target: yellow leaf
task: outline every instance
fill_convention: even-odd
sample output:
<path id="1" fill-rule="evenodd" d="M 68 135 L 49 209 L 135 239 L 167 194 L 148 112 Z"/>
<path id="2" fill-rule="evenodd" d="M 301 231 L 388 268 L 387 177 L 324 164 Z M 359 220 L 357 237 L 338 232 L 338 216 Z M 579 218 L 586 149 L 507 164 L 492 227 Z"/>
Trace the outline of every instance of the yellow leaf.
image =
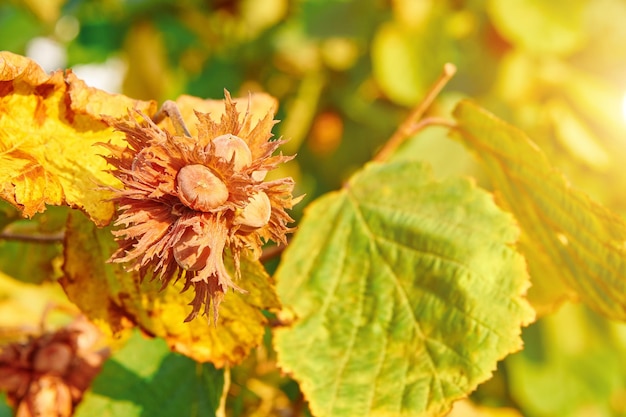
<path id="1" fill-rule="evenodd" d="M 155 103 L 134 100 L 122 95 L 108 93 L 88 87 L 73 74 L 57 71 L 49 75 L 30 59 L 8 52 L 0 52 L 0 196 L 21 210 L 24 216 L 31 217 L 36 213 L 45 211 L 45 205 L 65 205 L 82 210 L 98 225 L 108 224 L 114 213 L 114 205 L 106 200 L 110 194 L 102 189 L 102 185 L 115 185 L 118 181 L 106 172 L 108 163 L 99 155 L 105 153 L 104 149 L 93 145 L 98 142 L 110 141 L 122 144 L 123 136 L 102 122 L 102 115 L 118 118 L 128 115 L 128 109 L 136 108 L 151 115 L 156 110 Z"/>
<path id="2" fill-rule="evenodd" d="M 194 112 L 208 113 L 214 121 L 218 121 L 225 112 L 224 100 L 204 99 L 188 95 L 181 95 L 175 101 L 188 128 L 192 136 L 197 136 L 198 132 L 197 125 L 199 122 Z M 274 114 L 278 106 L 277 100 L 268 94 L 264 93 L 252 93 L 249 97 L 237 98 L 232 99 L 239 113 L 239 120 L 242 122 L 247 113 L 249 116 L 249 123 L 253 126 L 263 117 L 269 113 Z M 158 125 L 171 132 L 175 131 L 174 127 L 169 119 L 166 119 Z"/>
<path id="3" fill-rule="evenodd" d="M 561 273 L 559 266 L 555 264 L 541 246 L 537 245 L 528 234 L 522 232 L 518 246 L 520 250 L 525 256 L 528 261 L 528 270 L 532 280 L 532 286 L 528 289 L 527 298 L 539 317 L 552 313 L 567 301 L 579 301 L 576 291 L 569 287 L 562 279 L 552 279 L 549 277 L 559 277 Z"/>
<path id="4" fill-rule="evenodd" d="M 171 91 L 180 91 L 180 86 L 176 85 L 180 78 L 174 76 L 168 61 L 167 51 L 163 32 L 157 28 L 153 21 L 142 19 L 133 24 L 125 37 L 124 48 L 125 55 L 133 58 L 128 60 L 128 65 L 123 86 L 123 90 L 134 97 L 160 99 L 168 96 Z"/>
<path id="5" fill-rule="evenodd" d="M 74 312 L 75 308 L 67 299 L 61 288 L 54 283 L 45 282 L 37 285 L 20 282 L 0 272 L 0 326 L 3 330 L 2 339 L 9 335 L 9 330 L 12 328 L 21 330 L 21 334 L 25 331 L 33 331 L 37 330 L 50 307 L 59 307 L 68 312 Z M 44 321 L 48 324 L 61 324 L 61 318 L 65 319 L 68 317 L 53 317 L 52 323 L 49 319 Z"/>
<path id="6" fill-rule="evenodd" d="M 25 5 L 37 16 L 37 18 L 49 24 L 54 24 L 59 17 L 62 8 L 66 0 L 24 0 Z"/>
<path id="7" fill-rule="evenodd" d="M 610 161 L 610 157 L 600 142 L 591 131 L 575 114 L 569 106 L 563 101 L 555 99 L 547 103 L 546 107 L 549 115 L 552 120 L 555 131 L 555 137 L 570 154 L 572 157 L 577 159 L 597 170 L 605 170 L 609 167 Z"/>
<path id="8" fill-rule="evenodd" d="M 278 310 L 280 306 L 272 281 L 259 262 L 241 259 L 241 280 L 236 283 L 247 293 L 228 292 L 221 304 L 219 320 L 216 326 L 206 320 L 197 319 L 187 323 L 183 322 L 191 308 L 187 305 L 193 297 L 189 292 L 181 292 L 182 285 L 171 285 L 161 291 L 159 280 L 141 282 L 137 273 L 124 271 L 120 264 L 107 264 L 106 260 L 117 246 L 113 239 L 109 229 L 99 229 L 78 213 L 72 213 L 67 226 L 64 272 L 66 276 L 60 281 L 69 298 L 90 318 L 110 334 L 119 333 L 128 328 L 137 326 L 150 335 L 164 338 L 173 350 L 180 352 L 200 362 L 211 362 L 219 367 L 241 362 L 262 339 L 267 321 L 261 310 Z M 227 268 L 232 269 L 232 260 L 225 259 Z"/>
<path id="9" fill-rule="evenodd" d="M 569 185 L 561 173 L 553 167 L 538 146 L 520 131 L 498 119 L 469 101 L 462 101 L 453 113 L 458 122 L 458 138 L 467 146 L 476 152 L 502 198 L 503 202 L 515 215 L 523 231 L 523 247 L 534 281 L 544 280 L 556 297 L 553 301 L 558 302 L 569 296 L 567 290 L 559 289 L 559 283 L 549 281 L 561 280 L 593 309 L 610 318 L 626 320 L 626 224 L 624 220 Z"/>

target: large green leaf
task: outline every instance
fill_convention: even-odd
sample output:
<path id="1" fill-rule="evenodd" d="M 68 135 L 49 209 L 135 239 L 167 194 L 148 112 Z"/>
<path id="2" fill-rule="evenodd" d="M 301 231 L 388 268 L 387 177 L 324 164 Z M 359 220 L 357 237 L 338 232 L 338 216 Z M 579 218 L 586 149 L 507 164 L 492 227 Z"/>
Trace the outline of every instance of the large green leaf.
<path id="1" fill-rule="evenodd" d="M 214 416 L 219 405 L 224 383 L 223 371 L 217 370 L 210 364 L 199 364 L 179 354 L 171 353 L 166 343 L 161 339 L 148 340 L 136 332 L 127 345 L 106 362 L 101 372 L 92 384 L 91 389 L 77 409 L 76 416 L 123 416 L 128 417 L 139 416 L 177 416 L 181 417 L 204 416 Z"/>
<path id="2" fill-rule="evenodd" d="M 470 148 L 476 152 L 506 204 L 515 215 L 523 230 L 525 246 L 531 243 L 534 247 L 532 251 L 525 251 L 528 261 L 535 273 L 534 280 L 557 280 L 562 278 L 576 292 L 580 298 L 598 312 L 615 319 L 626 320 L 626 225 L 623 220 L 590 199 L 583 193 L 571 188 L 560 172 L 553 168 L 541 150 L 522 132 L 505 123 L 468 101 L 463 101 L 457 107 L 454 114 L 458 122 L 459 138 Z"/>
<path id="3" fill-rule="evenodd" d="M 513 248 L 518 232 L 510 215 L 500 211 L 489 195 L 466 180 L 432 181 L 429 168 L 415 162 L 405 161 L 383 165 L 370 164 L 350 180 L 341 191 L 327 195 L 309 206 L 297 234 L 285 253 L 277 274 L 279 297 L 298 317 L 292 328 L 277 328 L 275 343 L 281 366 L 299 381 L 315 416 L 436 416 L 446 412 L 453 401 L 466 395 L 490 376 L 498 360 L 521 347 L 520 327 L 533 319 L 533 312 L 523 297 L 528 282 L 523 259 Z"/>

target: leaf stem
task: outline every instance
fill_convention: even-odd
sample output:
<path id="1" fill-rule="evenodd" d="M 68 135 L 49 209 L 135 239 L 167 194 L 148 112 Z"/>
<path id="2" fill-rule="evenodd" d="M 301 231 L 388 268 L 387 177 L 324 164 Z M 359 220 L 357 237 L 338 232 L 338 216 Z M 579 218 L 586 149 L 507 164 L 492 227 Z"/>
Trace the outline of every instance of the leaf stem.
<path id="1" fill-rule="evenodd" d="M 230 389 L 231 381 L 231 375 L 230 366 L 224 366 L 224 383 L 221 397 L 220 398 L 220 402 L 217 409 L 215 413 L 216 417 L 226 417 L 226 402 L 228 394 Z"/>
<path id="2" fill-rule="evenodd" d="M 408 132 L 408 136 L 412 136 L 416 134 L 425 128 L 429 126 L 440 126 L 448 128 L 453 129 L 457 127 L 456 123 L 447 119 L 438 117 L 429 117 L 425 118 L 414 124 L 412 126 Z"/>
<path id="3" fill-rule="evenodd" d="M 175 102 L 170 100 L 166 100 L 161 107 L 157 112 L 152 118 L 153 122 L 157 124 L 163 120 L 168 116 L 171 120 L 177 135 L 192 137 L 183 119 L 179 109 Z"/>
<path id="4" fill-rule="evenodd" d="M 456 72 L 456 67 L 451 63 L 446 63 L 443 67 L 443 71 L 427 93 L 424 99 L 418 104 L 385 144 L 381 150 L 374 156 L 373 161 L 381 162 L 386 161 L 403 142 L 417 131 L 426 126 L 425 125 L 416 130 L 415 127 L 419 125 L 418 121 L 422 118 L 427 109 L 430 107 L 437 96 L 453 76 Z"/>

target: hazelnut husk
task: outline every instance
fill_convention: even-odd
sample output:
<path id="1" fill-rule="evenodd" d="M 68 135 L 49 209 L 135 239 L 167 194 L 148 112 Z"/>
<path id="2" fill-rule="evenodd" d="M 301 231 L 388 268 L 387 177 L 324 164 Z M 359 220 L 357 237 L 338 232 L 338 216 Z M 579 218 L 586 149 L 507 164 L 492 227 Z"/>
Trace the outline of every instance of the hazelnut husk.
<path id="1" fill-rule="evenodd" d="M 143 123 L 130 118 L 124 121 L 110 120 L 111 125 L 126 134 L 127 147 L 104 144 L 110 153 L 106 158 L 113 167 L 112 172 L 124 186 L 113 190 L 113 200 L 118 203 L 119 212 L 114 233 L 120 247 L 109 260 L 126 264 L 128 269 L 139 271 L 141 278 L 149 274 L 163 282 L 163 287 L 180 278 L 185 280 L 185 289 L 192 288 L 195 293 L 191 304 L 192 310 L 186 320 L 191 320 L 201 313 L 209 316 L 212 304 L 213 318 L 217 321 L 219 304 L 228 290 L 244 291 L 234 281 L 242 278 L 239 267 L 242 254 L 253 259 L 260 257 L 262 244 L 270 240 L 286 245 L 286 234 L 294 230 L 287 225 L 293 221 L 286 211 L 299 201 L 291 196 L 295 184 L 291 178 L 266 181 L 266 174 L 293 157 L 273 154 L 284 141 L 272 140 L 273 112 L 257 117 L 246 111 L 242 118 L 231 96 L 226 93 L 224 114 L 218 120 L 207 114 L 197 112 L 197 135 L 190 136 L 186 127 L 171 132 L 157 125 L 145 115 Z M 233 256 L 234 278 L 224 264 L 224 256 Z M 169 102 L 168 114 L 175 111 Z"/>
<path id="2" fill-rule="evenodd" d="M 26 341 L 13 343 L 0 347 L 0 390 L 6 391 L 9 404 L 13 406 L 17 417 L 70 417 L 109 354 L 107 349 L 95 350 L 96 343 L 101 337 L 99 331 L 84 319 L 80 318 L 65 328 L 37 336 L 32 336 Z"/>

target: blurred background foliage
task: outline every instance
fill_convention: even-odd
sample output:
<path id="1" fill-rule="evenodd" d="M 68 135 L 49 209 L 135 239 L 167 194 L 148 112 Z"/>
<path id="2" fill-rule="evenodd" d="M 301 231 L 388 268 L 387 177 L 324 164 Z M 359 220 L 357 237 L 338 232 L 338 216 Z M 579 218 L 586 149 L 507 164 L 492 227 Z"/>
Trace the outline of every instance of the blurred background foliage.
<path id="1" fill-rule="evenodd" d="M 70 67 L 91 85 L 137 98 L 164 101 L 184 93 L 207 98 L 222 98 L 224 87 L 236 96 L 264 90 L 280 100 L 276 134 L 290 139 L 283 152 L 299 155 L 277 175 L 292 175 L 298 183 L 298 193 L 308 195 L 295 211 L 296 219 L 309 201 L 337 187 L 370 158 L 420 99 L 446 62 L 455 63 L 459 71 L 429 114 L 446 117 L 459 98 L 468 97 L 529 134 L 572 183 L 623 216 L 626 212 L 626 171 L 622 164 L 626 155 L 625 95 L 626 91 L 626 2 L 622 0 L 96 0 L 4 0 L 0 2 L 0 48 L 35 58 L 47 70 Z M 483 406 L 506 407 L 510 410 L 480 415 L 516 415 L 514 408 L 527 416 L 626 416 L 626 326 L 602 319 L 578 304 L 567 304 L 524 330 L 525 350 L 504 360 L 492 380 L 480 387 L 471 400 Z M 230 415 L 287 415 L 280 410 L 307 409 L 296 384 L 276 370 L 269 333 L 266 342 L 244 364 L 233 370 Z M 438 176 L 473 175 L 483 187 L 489 188 L 469 154 L 440 128 L 429 128 L 405 144 L 395 158 L 417 158 L 429 161 Z M 59 243 L 42 247 L 0 240 L 0 268 L 5 274 L 34 284 L 54 277 L 61 249 Z M 35 223 L 14 222 L 16 213 L 4 205 L 0 207 L 0 225 L 51 233 L 60 230 L 66 211 L 62 208 L 41 214 Z M 16 265 L 16 258 L 32 260 Z"/>

